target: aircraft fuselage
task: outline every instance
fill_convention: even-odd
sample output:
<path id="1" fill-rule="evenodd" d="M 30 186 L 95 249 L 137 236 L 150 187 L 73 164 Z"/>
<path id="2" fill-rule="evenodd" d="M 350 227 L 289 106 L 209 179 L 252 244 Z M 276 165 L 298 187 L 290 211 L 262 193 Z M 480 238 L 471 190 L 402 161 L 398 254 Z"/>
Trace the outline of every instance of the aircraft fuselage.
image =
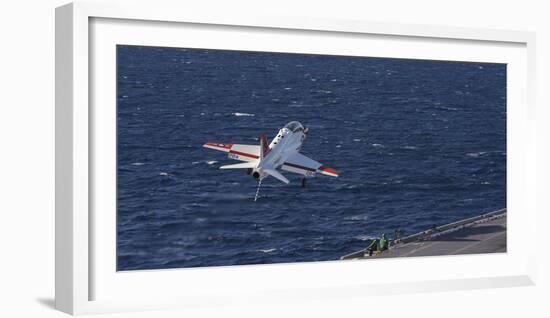
<path id="1" fill-rule="evenodd" d="M 282 166 L 289 157 L 300 151 L 301 147 L 306 135 L 303 130 L 294 132 L 287 128 L 281 128 L 269 145 L 269 151 L 265 157 L 259 161 L 257 167 L 254 169 L 252 174 L 255 178 L 260 180 L 266 177 L 268 174 L 262 172 L 266 169 L 275 170 Z"/>

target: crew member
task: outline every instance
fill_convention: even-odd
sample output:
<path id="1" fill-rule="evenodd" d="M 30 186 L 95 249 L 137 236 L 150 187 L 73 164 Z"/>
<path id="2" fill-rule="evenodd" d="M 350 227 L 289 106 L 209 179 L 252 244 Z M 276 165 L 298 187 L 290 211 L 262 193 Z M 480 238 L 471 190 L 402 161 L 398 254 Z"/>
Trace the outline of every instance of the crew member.
<path id="1" fill-rule="evenodd" d="M 378 249 L 379 241 L 378 239 L 373 239 L 371 243 L 366 249 L 369 254 L 369 256 L 373 256 L 372 255 L 375 249 Z"/>
<path id="2" fill-rule="evenodd" d="M 366 250 L 368 253 L 371 257 L 374 252 L 375 251 L 379 253 L 383 251 L 388 249 L 389 242 L 384 233 L 379 239 L 374 239 L 371 243 L 367 248 Z"/>
<path id="3" fill-rule="evenodd" d="M 382 234 L 381 238 L 379 239 L 378 250 L 380 252 L 385 250 L 388 249 L 388 241 L 385 234 Z"/>

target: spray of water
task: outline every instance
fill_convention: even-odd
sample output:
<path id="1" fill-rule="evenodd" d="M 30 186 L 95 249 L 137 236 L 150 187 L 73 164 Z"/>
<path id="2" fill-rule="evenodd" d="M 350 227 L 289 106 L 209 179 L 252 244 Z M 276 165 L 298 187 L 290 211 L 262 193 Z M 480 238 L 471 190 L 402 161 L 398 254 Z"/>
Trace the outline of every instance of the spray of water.
<path id="1" fill-rule="evenodd" d="M 263 181 L 259 180 L 258 183 L 257 191 L 256 192 L 254 201 L 256 202 L 259 196 L 260 189 L 261 183 Z"/>

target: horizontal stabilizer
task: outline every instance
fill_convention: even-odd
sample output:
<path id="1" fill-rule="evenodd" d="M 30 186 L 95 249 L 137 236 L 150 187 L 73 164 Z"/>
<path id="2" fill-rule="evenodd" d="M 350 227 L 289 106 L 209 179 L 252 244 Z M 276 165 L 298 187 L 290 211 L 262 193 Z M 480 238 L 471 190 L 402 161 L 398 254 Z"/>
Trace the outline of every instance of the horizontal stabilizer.
<path id="1" fill-rule="evenodd" d="M 255 161 L 249 161 L 251 162 L 247 162 L 229 165 L 225 165 L 220 167 L 219 169 L 246 169 L 255 168 L 257 164 L 257 162 Z"/>
<path id="2" fill-rule="evenodd" d="M 287 184 L 289 183 L 289 180 L 285 177 L 279 172 L 275 170 L 269 169 L 263 169 L 264 172 L 270 175 Z"/>

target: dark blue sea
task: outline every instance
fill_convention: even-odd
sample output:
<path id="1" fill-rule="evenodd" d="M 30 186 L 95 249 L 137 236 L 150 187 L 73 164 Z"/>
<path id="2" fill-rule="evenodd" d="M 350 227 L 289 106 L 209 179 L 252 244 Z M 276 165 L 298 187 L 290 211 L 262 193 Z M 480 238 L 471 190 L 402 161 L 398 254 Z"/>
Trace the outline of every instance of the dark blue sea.
<path id="1" fill-rule="evenodd" d="M 409 234 L 442 224 L 506 207 L 506 64 L 496 64 L 213 50 L 117 46 L 118 121 L 117 270 L 151 269 L 332 260 L 366 246 L 372 238 L 385 233 L 392 238 L 397 228 Z M 262 131 L 271 139 L 282 126 L 295 119 L 310 128 L 302 153 L 342 173 L 339 178 L 317 175 L 302 189 L 299 175 L 281 172 L 292 181 L 288 186 L 271 177 L 264 180 L 258 201 L 254 202 L 257 182 L 242 170 L 218 170 L 220 165 L 236 163 L 224 153 L 201 147 L 206 142 L 257 144 Z"/>

